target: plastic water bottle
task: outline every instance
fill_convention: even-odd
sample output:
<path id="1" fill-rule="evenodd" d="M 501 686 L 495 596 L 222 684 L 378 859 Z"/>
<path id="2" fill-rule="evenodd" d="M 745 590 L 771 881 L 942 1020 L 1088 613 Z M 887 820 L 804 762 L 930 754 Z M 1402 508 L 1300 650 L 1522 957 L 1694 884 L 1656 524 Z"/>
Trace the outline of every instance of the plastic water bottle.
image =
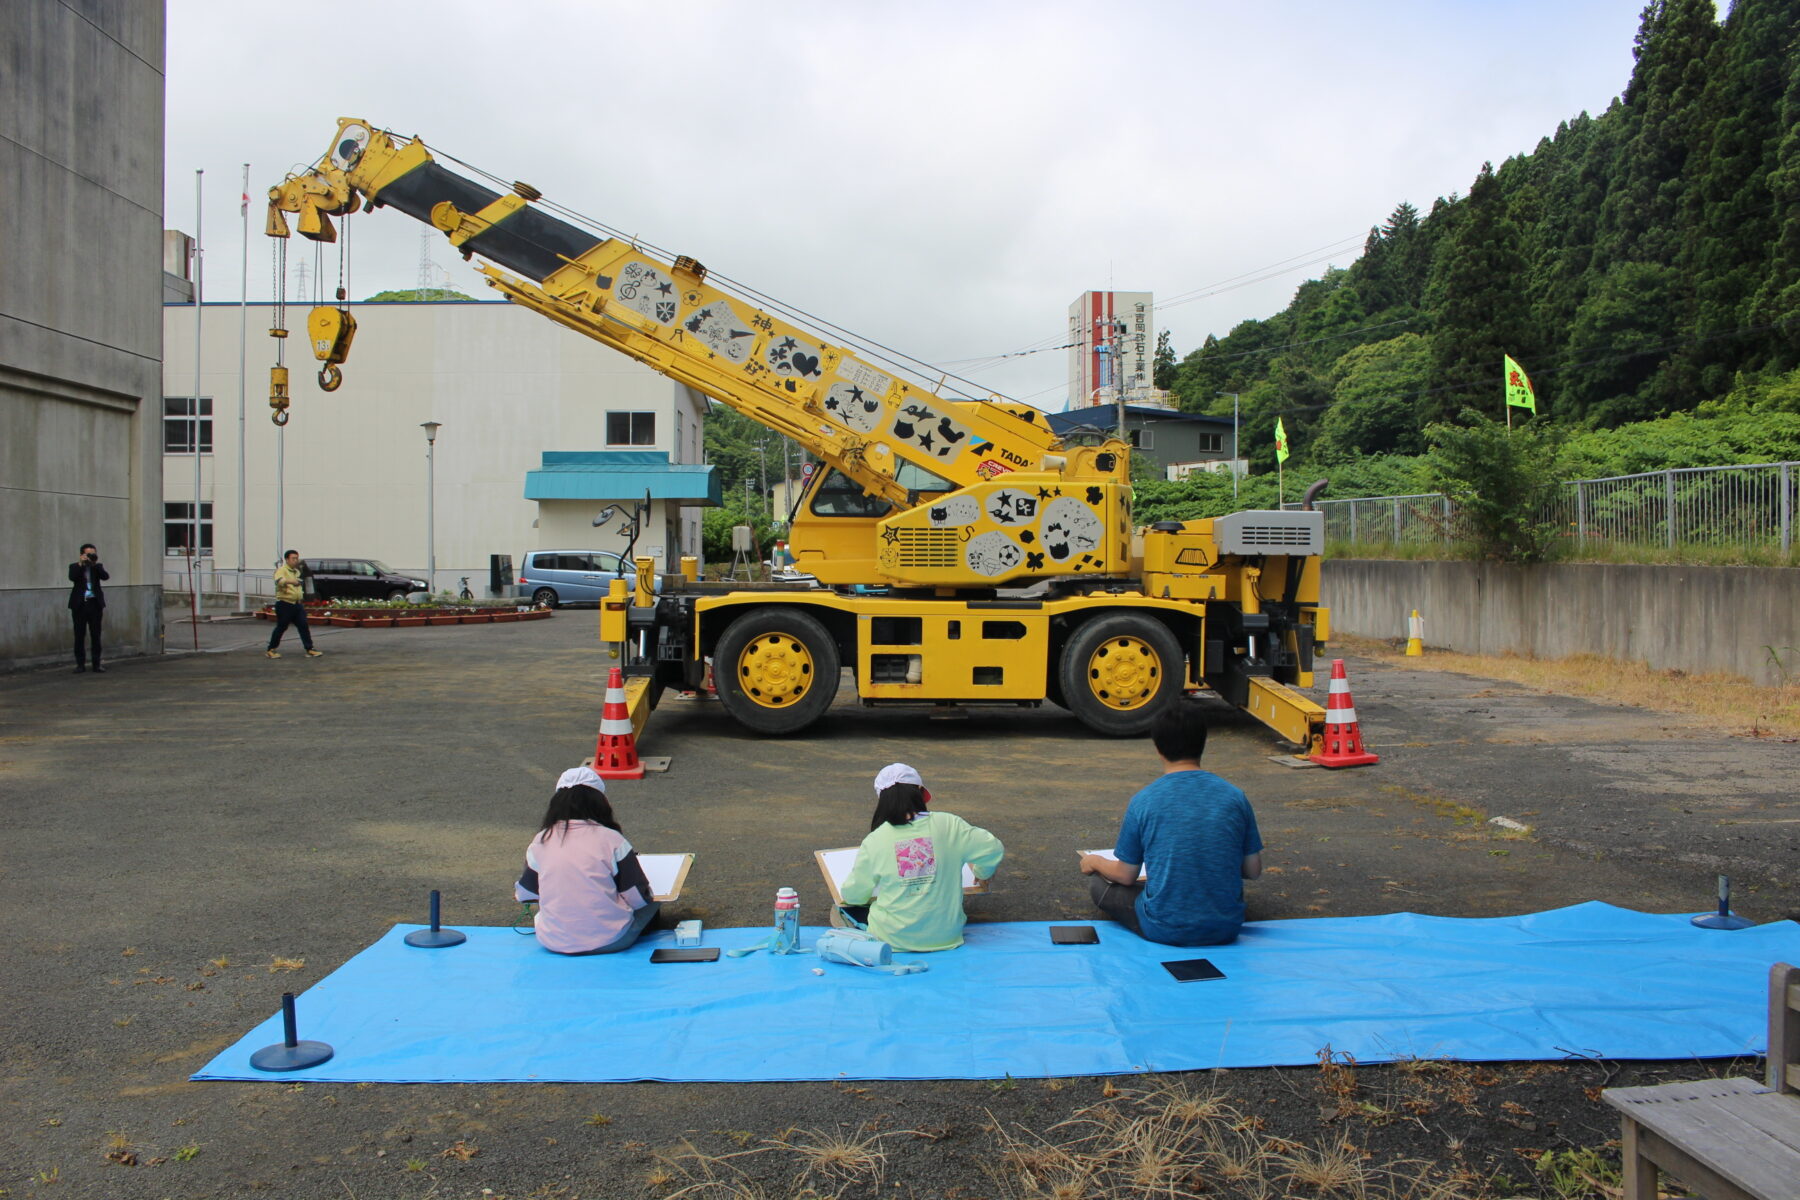
<path id="1" fill-rule="evenodd" d="M 780 954 L 792 953 L 798 946 L 799 934 L 799 899 L 795 890 L 789 886 L 778 889 L 774 905 L 774 943 L 770 952 Z"/>

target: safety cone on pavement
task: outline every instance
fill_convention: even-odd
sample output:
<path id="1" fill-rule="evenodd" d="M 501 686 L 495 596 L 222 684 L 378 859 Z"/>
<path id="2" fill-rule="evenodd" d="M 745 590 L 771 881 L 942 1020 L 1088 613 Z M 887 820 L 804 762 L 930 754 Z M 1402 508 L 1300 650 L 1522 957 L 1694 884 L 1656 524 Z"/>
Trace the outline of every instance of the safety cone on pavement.
<path id="1" fill-rule="evenodd" d="M 1414 657 L 1423 656 L 1423 622 L 1418 610 L 1414 608 L 1411 612 L 1408 622 L 1408 638 L 1405 650 L 1405 656 Z"/>
<path id="2" fill-rule="evenodd" d="M 1365 751 L 1360 734 L 1358 722 L 1345 671 L 1344 661 L 1333 660 L 1326 707 L 1323 751 L 1310 756 L 1312 761 L 1322 766 L 1335 768 L 1378 763 L 1379 756 Z"/>
<path id="3" fill-rule="evenodd" d="M 645 770 L 639 758 L 625 697 L 622 670 L 615 666 L 610 671 L 593 765 L 596 774 L 607 779 L 641 779 L 645 777 Z"/>

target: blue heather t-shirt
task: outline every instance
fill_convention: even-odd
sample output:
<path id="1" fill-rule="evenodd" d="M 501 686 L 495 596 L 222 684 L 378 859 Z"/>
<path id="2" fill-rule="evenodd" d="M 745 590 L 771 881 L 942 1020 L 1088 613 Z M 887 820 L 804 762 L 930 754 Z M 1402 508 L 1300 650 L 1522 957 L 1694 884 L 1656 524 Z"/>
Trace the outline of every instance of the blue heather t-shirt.
<path id="1" fill-rule="evenodd" d="M 1235 939 L 1246 915 L 1242 897 L 1242 859 L 1263 849 L 1252 808 L 1241 789 L 1205 770 L 1185 770 L 1162 776 L 1138 792 L 1129 803 L 1115 847 L 1118 860 L 1143 864 L 1147 882 L 1135 905 L 1144 936 L 1159 943 L 1182 946 L 1221 944 Z"/>

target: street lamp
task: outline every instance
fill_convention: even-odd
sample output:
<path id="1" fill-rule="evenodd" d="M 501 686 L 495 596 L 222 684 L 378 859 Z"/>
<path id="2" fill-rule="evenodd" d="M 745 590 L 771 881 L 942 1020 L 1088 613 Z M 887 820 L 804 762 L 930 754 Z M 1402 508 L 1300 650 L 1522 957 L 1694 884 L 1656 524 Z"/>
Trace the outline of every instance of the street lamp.
<path id="1" fill-rule="evenodd" d="M 428 586 L 431 593 L 435 595 L 435 478 L 434 451 L 437 432 L 442 426 L 442 422 L 428 421 L 421 424 L 426 434 L 428 446 L 427 460 L 428 464 L 428 504 L 427 513 L 428 533 Z"/>
<path id="2" fill-rule="evenodd" d="M 1230 469 L 1233 480 L 1233 486 L 1234 504 L 1238 497 L 1238 472 L 1237 463 L 1239 455 L 1238 437 L 1239 429 L 1239 394 L 1220 391 L 1215 394 L 1222 396 L 1230 396 L 1234 402 L 1233 433 Z"/>

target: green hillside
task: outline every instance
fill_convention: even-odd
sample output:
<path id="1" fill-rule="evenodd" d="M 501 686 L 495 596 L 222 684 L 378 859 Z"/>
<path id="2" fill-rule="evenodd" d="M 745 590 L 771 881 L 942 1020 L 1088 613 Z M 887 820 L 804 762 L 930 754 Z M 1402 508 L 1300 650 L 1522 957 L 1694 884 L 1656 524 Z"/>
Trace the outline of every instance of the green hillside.
<path id="1" fill-rule="evenodd" d="M 1576 434 L 1561 465 L 1584 473 L 1800 457 L 1800 7 L 1794 0 L 1737 0 L 1722 22 L 1710 0 L 1651 0 L 1635 41 L 1636 65 L 1624 93 L 1599 116 L 1574 115 L 1525 155 L 1481 167 L 1466 195 L 1436 199 L 1425 214 L 1404 201 L 1370 234 L 1360 260 L 1301 286 L 1286 310 L 1244 323 L 1177 360 L 1165 355 L 1159 379 L 1188 411 L 1230 414 L 1230 393 L 1241 394 L 1245 451 L 1255 472 L 1274 472 L 1273 423 L 1282 417 L 1296 457 L 1287 468 L 1333 474 L 1333 496 L 1426 481 L 1422 465 L 1369 459 L 1422 454 L 1432 422 L 1458 422 L 1465 406 L 1501 416 L 1500 356 L 1508 352 L 1530 371 L 1542 416 Z"/>

